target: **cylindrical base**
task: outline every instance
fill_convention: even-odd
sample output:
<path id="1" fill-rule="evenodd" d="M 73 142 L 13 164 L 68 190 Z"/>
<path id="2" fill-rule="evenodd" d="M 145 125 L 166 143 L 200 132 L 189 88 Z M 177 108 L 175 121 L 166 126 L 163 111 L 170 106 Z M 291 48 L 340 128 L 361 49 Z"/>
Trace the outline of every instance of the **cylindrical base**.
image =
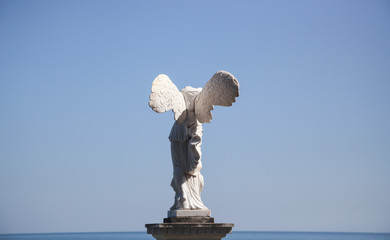
<path id="1" fill-rule="evenodd" d="M 147 232 L 148 234 L 152 234 L 155 239 L 160 240 L 193 240 L 197 239 L 202 240 L 220 240 L 225 237 L 227 233 L 231 233 L 234 224 L 230 223 L 161 223 L 157 224 L 146 224 Z"/>

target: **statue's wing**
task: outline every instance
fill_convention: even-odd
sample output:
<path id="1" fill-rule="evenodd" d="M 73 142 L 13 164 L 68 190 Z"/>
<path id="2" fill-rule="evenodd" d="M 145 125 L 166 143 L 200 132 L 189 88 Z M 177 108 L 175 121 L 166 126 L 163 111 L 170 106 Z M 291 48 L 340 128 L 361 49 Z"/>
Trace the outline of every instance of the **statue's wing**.
<path id="1" fill-rule="evenodd" d="M 152 84 L 149 105 L 154 111 L 160 113 L 165 112 L 169 110 L 173 110 L 175 119 L 179 124 L 183 123 L 186 118 L 186 106 L 185 102 L 184 97 L 168 76 L 164 74 L 159 74 L 155 79 Z"/>
<path id="2" fill-rule="evenodd" d="M 233 75 L 228 72 L 224 71 L 218 71 L 207 83 L 200 93 L 197 96 L 195 100 L 195 113 L 196 117 L 200 123 L 209 123 L 212 118 L 211 110 L 213 110 L 213 105 L 227 106 L 231 106 L 234 101 L 235 103 L 235 98 L 239 96 L 239 84 L 237 80 Z"/>

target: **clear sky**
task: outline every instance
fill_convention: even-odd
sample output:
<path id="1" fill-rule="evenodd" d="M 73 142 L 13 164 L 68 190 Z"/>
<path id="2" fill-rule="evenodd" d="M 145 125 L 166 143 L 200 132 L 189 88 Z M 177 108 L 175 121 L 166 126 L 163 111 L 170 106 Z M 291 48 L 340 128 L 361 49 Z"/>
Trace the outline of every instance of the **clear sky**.
<path id="1" fill-rule="evenodd" d="M 384 1 L 152 1 L 4 1 L 0 2 L 0 233 L 111 231 L 144 231 L 144 223 L 161 222 L 173 201 L 173 191 L 170 187 L 172 172 L 168 136 L 173 120 L 173 113 L 156 114 L 147 106 L 151 83 L 158 74 L 166 73 L 179 88 L 186 86 L 203 87 L 215 72 L 222 69 L 233 73 L 240 83 L 240 96 L 232 107 L 216 107 L 211 124 L 204 124 L 203 167 L 205 186 L 202 197 L 217 222 L 234 222 L 236 230 L 283 231 L 335 231 L 390 232 L 390 1 Z"/>

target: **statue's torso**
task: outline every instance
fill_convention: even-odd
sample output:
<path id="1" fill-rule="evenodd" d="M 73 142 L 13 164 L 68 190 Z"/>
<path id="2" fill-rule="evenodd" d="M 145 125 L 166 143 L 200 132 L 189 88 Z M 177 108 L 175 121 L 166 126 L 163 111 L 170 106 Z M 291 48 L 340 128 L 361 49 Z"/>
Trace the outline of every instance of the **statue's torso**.
<path id="1" fill-rule="evenodd" d="M 187 117 L 184 123 L 180 124 L 179 124 L 175 121 L 173 125 L 169 136 L 169 140 L 171 141 L 175 141 L 184 142 L 188 141 L 193 137 L 199 136 L 201 139 L 203 131 L 202 124 L 196 119 L 194 111 L 187 111 Z"/>

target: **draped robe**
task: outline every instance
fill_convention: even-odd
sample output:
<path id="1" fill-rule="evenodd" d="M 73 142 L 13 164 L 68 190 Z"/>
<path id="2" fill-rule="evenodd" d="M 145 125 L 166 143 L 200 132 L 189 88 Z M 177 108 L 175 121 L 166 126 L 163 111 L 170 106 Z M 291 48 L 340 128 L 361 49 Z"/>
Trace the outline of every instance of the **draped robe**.
<path id="1" fill-rule="evenodd" d="M 173 177 L 171 185 L 175 192 L 175 202 L 171 209 L 171 210 L 180 209 L 207 209 L 201 199 L 201 194 L 204 184 L 204 179 L 200 172 L 202 167 L 201 156 L 201 145 L 203 129 L 202 128 L 202 124 L 196 119 L 193 107 L 194 100 L 196 96 L 201 90 L 187 87 L 181 90 L 186 100 L 187 108 L 187 118 L 183 124 L 174 123 L 169 136 L 169 140 L 171 141 L 171 151 L 173 167 Z"/>

